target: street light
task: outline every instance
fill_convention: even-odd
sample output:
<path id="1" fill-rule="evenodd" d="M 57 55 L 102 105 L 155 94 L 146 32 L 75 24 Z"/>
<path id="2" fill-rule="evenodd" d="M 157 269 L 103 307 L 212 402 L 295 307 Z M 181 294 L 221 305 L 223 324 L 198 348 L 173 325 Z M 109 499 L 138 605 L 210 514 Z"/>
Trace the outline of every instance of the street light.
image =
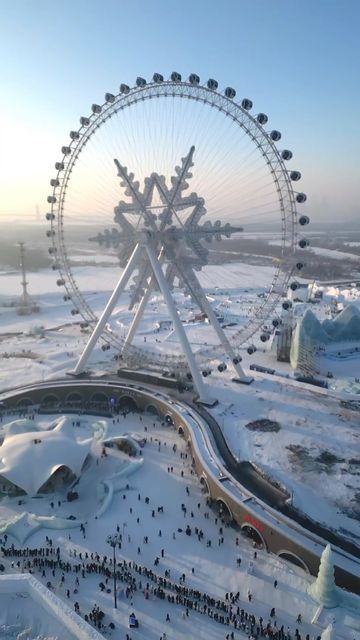
<path id="1" fill-rule="evenodd" d="M 115 551 L 116 545 L 120 543 L 121 539 L 121 538 L 118 534 L 115 534 L 107 536 L 106 541 L 112 547 L 113 551 L 113 578 L 114 588 L 113 586 L 114 592 L 114 608 L 117 608 L 117 598 L 116 575 L 116 562 Z"/>

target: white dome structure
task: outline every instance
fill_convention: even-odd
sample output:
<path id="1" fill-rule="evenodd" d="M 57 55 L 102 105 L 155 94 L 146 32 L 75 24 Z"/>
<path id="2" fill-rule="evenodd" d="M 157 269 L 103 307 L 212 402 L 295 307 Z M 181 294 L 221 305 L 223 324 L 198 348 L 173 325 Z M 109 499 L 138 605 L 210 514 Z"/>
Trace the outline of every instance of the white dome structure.
<path id="1" fill-rule="evenodd" d="M 14 485 L 16 490 L 20 489 L 30 496 L 36 495 L 41 488 L 61 469 L 78 477 L 91 448 L 92 438 L 80 442 L 75 437 L 73 428 L 67 417 L 62 417 L 55 424 L 54 428 L 46 431 L 39 429 L 33 422 L 33 429 L 29 431 L 29 425 L 16 425 L 16 421 L 11 424 L 0 447 L 0 486 L 2 480 L 9 484 Z"/>

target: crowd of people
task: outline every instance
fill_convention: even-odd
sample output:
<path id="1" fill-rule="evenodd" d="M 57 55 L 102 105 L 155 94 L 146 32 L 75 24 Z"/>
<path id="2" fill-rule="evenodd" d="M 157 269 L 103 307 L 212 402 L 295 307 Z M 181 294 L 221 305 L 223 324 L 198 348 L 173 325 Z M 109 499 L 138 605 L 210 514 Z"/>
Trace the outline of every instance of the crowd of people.
<path id="1" fill-rule="evenodd" d="M 117 585 L 117 597 L 133 604 L 134 598 L 158 599 L 164 602 L 167 610 L 163 623 L 170 623 L 176 606 L 184 620 L 194 616 L 205 616 L 215 623 L 224 627 L 224 639 L 230 640 L 244 634 L 251 640 L 270 638 L 274 640 L 310 640 L 310 635 L 300 632 L 301 614 L 297 618 L 298 627 L 292 630 L 278 621 L 275 608 L 271 608 L 265 619 L 249 610 L 254 595 L 249 590 L 240 595 L 240 591 L 225 593 L 223 598 L 215 597 L 206 592 L 187 585 L 188 577 L 183 573 L 176 580 L 171 577 L 170 569 L 166 569 L 163 576 L 147 565 L 139 562 L 122 560 L 116 563 L 115 572 L 112 558 L 90 550 L 86 551 L 68 547 L 67 558 L 63 557 L 60 547 L 54 545 L 52 539 L 47 537 L 44 546 L 35 548 L 26 547 L 16 548 L 13 543 L 8 547 L 6 534 L 0 542 L 2 555 L 10 560 L 13 568 L 22 572 L 39 573 L 49 588 L 55 590 L 69 601 L 73 601 L 74 610 L 88 622 L 101 631 L 114 629 L 114 623 L 107 624 L 104 620 L 104 613 L 96 603 L 88 613 L 82 612 L 77 598 L 83 580 L 96 574 L 99 578 L 98 587 L 101 593 L 113 594 L 113 580 Z M 180 534 L 195 535 L 198 541 L 211 548 L 213 541 L 207 535 L 207 525 L 204 529 L 193 525 L 194 511 L 200 511 L 201 503 L 190 507 L 183 502 L 180 507 L 184 518 L 189 518 L 190 522 L 175 530 L 172 535 L 173 539 Z M 143 504 L 148 505 L 153 519 L 164 512 L 164 505 L 150 505 L 150 499 L 138 493 L 139 515 L 143 513 Z M 218 514 L 213 518 L 218 528 L 218 546 L 224 544 L 224 528 L 228 525 Z M 188 452 L 178 450 L 174 444 L 171 451 L 181 457 L 183 468 L 180 473 L 182 478 L 189 465 Z M 160 449 L 167 446 L 166 441 L 161 442 L 150 434 L 156 423 L 145 427 L 148 441 Z M 162 547 L 153 564 L 157 568 L 166 554 L 166 545 L 162 542 Z M 120 550 L 125 540 L 117 525 L 117 545 Z M 134 508 L 129 507 L 131 516 L 137 517 L 136 522 L 140 525 L 140 519 Z M 209 521 L 211 511 L 203 512 L 204 520 Z M 147 546 L 149 539 L 146 531 L 142 543 Z M 167 468 L 168 473 L 173 473 L 174 468 L 170 463 Z M 142 547 L 137 546 L 138 558 L 142 556 Z M 253 560 L 257 560 L 257 551 L 254 545 Z M 186 498 L 190 496 L 190 487 L 186 486 Z M 162 530 L 158 528 L 158 538 L 162 539 Z M 239 568 L 242 560 L 238 557 L 236 563 Z M 82 524 L 82 534 L 85 539 L 85 530 Z M 126 640 L 131 640 L 130 635 L 126 634 Z M 130 542 L 129 533 L 125 541 Z M 190 467 L 190 475 L 195 473 Z M 239 547 L 239 537 L 235 544 Z M 277 589 L 277 579 L 273 587 Z M 122 497 L 126 501 L 126 492 Z"/>
<path id="2" fill-rule="evenodd" d="M 166 578 L 158 574 L 151 568 L 137 562 L 123 560 L 116 563 L 115 576 L 117 583 L 124 586 L 117 589 L 117 596 L 132 600 L 137 593 L 146 599 L 157 598 L 167 603 L 169 608 L 165 621 L 170 623 L 172 604 L 182 608 L 182 615 L 184 619 L 195 613 L 208 618 L 230 629 L 224 638 L 233 640 L 236 630 L 243 632 L 252 640 L 263 638 L 270 638 L 274 640 L 310 640 L 310 634 L 302 635 L 298 628 L 292 631 L 277 622 L 274 607 L 270 612 L 267 620 L 256 616 L 245 608 L 240 601 L 240 592 L 228 592 L 223 599 L 214 597 L 206 592 L 186 585 L 186 574 L 181 574 L 179 581 L 170 579 L 170 571 L 166 570 Z M 94 553 L 71 551 L 71 556 L 76 562 L 62 559 L 59 547 L 54 547 L 50 538 L 46 546 L 35 548 L 16 548 L 13 544 L 8 547 L 4 546 L 4 541 L 0 539 L 2 555 L 7 558 L 15 558 L 12 563 L 18 570 L 32 573 L 39 572 L 42 578 L 52 577 L 46 584 L 51 589 L 55 589 L 55 581 L 59 588 L 70 586 L 65 590 L 69 599 L 72 593 L 76 596 L 80 586 L 79 575 L 83 580 L 90 574 L 96 574 L 102 577 L 99 586 L 100 590 L 112 593 L 112 589 L 109 585 L 114 577 L 114 568 L 112 558 Z M 114 624 L 105 625 L 103 621 L 104 614 L 98 606 L 94 605 L 93 609 L 83 617 L 99 629 L 114 629 Z M 80 614 L 80 604 L 75 600 L 74 609 Z M 300 613 L 297 621 L 301 623 Z"/>

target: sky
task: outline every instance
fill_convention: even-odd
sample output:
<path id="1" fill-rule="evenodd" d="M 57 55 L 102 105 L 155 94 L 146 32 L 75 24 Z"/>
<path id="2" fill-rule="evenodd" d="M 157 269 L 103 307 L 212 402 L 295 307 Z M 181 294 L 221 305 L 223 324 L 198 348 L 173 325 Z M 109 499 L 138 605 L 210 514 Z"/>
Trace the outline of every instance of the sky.
<path id="1" fill-rule="evenodd" d="M 300 170 L 303 176 L 301 187 L 308 195 L 308 209 L 313 221 L 347 221 L 359 217 L 360 87 L 360 2 L 356 0 L 304 0 L 297 2 L 282 0 L 191 0 L 101 0 L 62 0 L 61 4 L 50 0 L 0 0 L 0 94 L 0 223 L 19 218 L 34 221 L 47 211 L 46 197 L 50 192 L 49 181 L 54 175 L 54 162 L 61 159 L 60 147 L 67 143 L 70 129 L 78 128 L 80 115 L 88 115 L 93 102 L 102 102 L 105 91 L 116 94 L 122 81 L 132 86 L 139 75 L 150 80 L 155 70 L 168 78 L 174 69 L 186 77 L 193 71 L 205 82 L 209 77 L 217 78 L 220 87 L 233 86 L 239 96 L 253 99 L 255 113 L 262 110 L 269 115 L 270 127 L 283 131 L 287 146 L 295 153 L 291 168 Z"/>

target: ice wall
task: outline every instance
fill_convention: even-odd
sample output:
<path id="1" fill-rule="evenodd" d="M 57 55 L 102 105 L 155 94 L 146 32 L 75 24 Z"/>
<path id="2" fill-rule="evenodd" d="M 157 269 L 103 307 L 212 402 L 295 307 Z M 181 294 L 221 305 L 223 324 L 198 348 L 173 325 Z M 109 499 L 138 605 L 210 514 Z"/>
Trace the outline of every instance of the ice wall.
<path id="1" fill-rule="evenodd" d="M 104 640 L 103 636 L 88 624 L 65 603 L 30 574 L 0 575 L 0 600 L 4 601 L 6 595 L 9 603 L 7 610 L 7 624 L 18 624 L 24 629 L 28 624 L 32 614 L 32 624 L 41 627 L 40 632 L 43 636 L 47 632 L 49 636 L 54 634 L 63 640 Z"/>
<path id="2" fill-rule="evenodd" d="M 360 342 L 360 309 L 354 304 L 350 304 L 338 315 L 332 320 L 325 320 L 321 323 L 312 311 L 308 309 L 303 316 L 297 323 L 293 335 L 290 353 L 290 361 L 292 368 L 309 374 L 316 373 L 316 360 L 319 349 L 345 342 L 347 343 L 356 342 Z"/>

